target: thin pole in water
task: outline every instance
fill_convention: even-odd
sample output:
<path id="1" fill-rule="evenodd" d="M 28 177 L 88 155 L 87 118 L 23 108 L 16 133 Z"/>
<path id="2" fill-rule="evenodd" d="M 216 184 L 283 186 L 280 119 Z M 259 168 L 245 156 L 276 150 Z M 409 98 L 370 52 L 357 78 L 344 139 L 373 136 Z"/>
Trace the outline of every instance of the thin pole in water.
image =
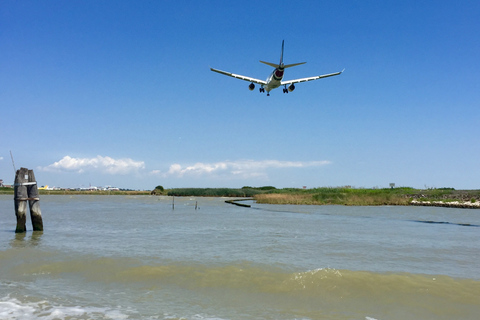
<path id="1" fill-rule="evenodd" d="M 13 155 L 10 149 L 10 152 L 12 163 L 14 169 L 14 173 L 16 174 L 16 170 L 14 162 Z"/>

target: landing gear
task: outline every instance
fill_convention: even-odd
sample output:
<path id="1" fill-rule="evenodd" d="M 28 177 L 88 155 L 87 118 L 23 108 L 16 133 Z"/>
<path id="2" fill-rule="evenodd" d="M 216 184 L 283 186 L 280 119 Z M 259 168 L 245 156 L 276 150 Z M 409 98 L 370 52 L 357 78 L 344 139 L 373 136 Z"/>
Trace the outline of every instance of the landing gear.
<path id="1" fill-rule="evenodd" d="M 289 93 L 288 88 L 287 90 L 287 86 L 286 84 L 283 90 L 283 93 Z"/>
<path id="2" fill-rule="evenodd" d="M 260 93 L 264 93 L 265 91 L 266 90 L 262 87 L 260 87 L 259 90 Z M 268 97 L 270 95 L 268 91 L 267 94 Z"/>

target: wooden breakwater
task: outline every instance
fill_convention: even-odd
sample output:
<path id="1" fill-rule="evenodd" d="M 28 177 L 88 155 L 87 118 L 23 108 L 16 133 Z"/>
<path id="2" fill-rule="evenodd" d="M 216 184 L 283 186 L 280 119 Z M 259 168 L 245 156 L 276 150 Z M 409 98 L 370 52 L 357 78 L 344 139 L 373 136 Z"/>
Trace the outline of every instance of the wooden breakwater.
<path id="1" fill-rule="evenodd" d="M 23 167 L 16 171 L 14 186 L 14 190 L 15 212 L 17 220 L 17 224 L 15 232 L 18 233 L 26 232 L 26 220 L 27 200 L 29 204 L 31 220 L 32 220 L 33 231 L 43 231 L 43 222 L 40 208 L 38 188 L 33 171 Z"/>
<path id="2" fill-rule="evenodd" d="M 238 206 L 245 207 L 250 207 L 252 206 L 247 204 L 241 203 L 239 203 L 239 201 L 243 201 L 254 200 L 253 198 L 249 198 L 245 199 L 239 199 L 227 200 L 224 202 Z"/>

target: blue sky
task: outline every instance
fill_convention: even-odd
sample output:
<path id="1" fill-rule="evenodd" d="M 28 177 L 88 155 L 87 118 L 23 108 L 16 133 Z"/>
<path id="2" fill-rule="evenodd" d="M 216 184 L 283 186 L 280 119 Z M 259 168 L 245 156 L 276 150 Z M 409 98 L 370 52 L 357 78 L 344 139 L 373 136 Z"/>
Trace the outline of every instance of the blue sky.
<path id="1" fill-rule="evenodd" d="M 12 150 L 17 169 L 21 166 L 34 169 L 39 184 L 59 187 L 110 186 L 138 189 L 186 187 L 232 187 L 272 185 L 278 187 L 319 187 L 323 186 L 386 187 L 392 182 L 399 186 L 480 189 L 480 3 L 476 1 L 90 1 L 18 1 L 4 0 L 0 5 L 0 176 L 7 184 L 13 182 L 14 174 L 10 154 Z M 342 75 L 297 85 L 294 92 L 284 95 L 281 89 L 273 90 L 270 96 L 247 90 L 250 83 L 211 72 L 212 67 L 265 80 L 273 69 L 258 61 L 279 61 L 282 39 L 285 43 L 285 64 L 307 61 L 307 64 L 285 70 L 285 80 L 345 70 Z"/>

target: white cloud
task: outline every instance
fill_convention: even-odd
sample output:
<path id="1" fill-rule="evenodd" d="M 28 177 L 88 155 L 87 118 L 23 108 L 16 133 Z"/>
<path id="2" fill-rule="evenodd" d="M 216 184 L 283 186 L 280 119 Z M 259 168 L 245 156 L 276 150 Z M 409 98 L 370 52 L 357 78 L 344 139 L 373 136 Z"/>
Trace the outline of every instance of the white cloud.
<path id="1" fill-rule="evenodd" d="M 226 163 L 219 162 L 220 163 L 209 164 L 197 163 L 191 166 L 188 166 L 184 168 L 179 164 L 172 164 L 169 169 L 168 174 L 173 175 L 177 175 L 181 176 L 185 174 L 199 174 L 197 175 L 213 173 L 225 170 L 228 168 Z"/>
<path id="2" fill-rule="evenodd" d="M 295 161 L 263 160 L 264 161 L 246 160 L 240 160 L 236 161 L 228 161 L 213 163 L 198 163 L 188 166 L 183 166 L 177 163 L 171 165 L 167 173 L 163 173 L 158 170 L 151 171 L 151 174 L 160 175 L 164 177 L 171 176 L 183 177 L 184 176 L 217 175 L 228 175 L 240 178 L 263 177 L 267 177 L 266 170 L 271 169 L 316 167 L 330 164 L 330 161 L 307 161 L 309 162 Z"/>
<path id="3" fill-rule="evenodd" d="M 3 160 L 3 157 L 0 157 L 0 161 Z"/>
<path id="4" fill-rule="evenodd" d="M 40 167 L 41 170 L 48 171 L 66 171 L 82 173 L 88 171 L 98 171 L 109 174 L 126 174 L 137 171 L 146 167 L 143 161 L 136 161 L 128 158 L 122 159 L 115 159 L 108 157 L 98 156 L 94 158 L 73 158 L 69 156 L 66 156 L 59 161 L 45 167 Z"/>

